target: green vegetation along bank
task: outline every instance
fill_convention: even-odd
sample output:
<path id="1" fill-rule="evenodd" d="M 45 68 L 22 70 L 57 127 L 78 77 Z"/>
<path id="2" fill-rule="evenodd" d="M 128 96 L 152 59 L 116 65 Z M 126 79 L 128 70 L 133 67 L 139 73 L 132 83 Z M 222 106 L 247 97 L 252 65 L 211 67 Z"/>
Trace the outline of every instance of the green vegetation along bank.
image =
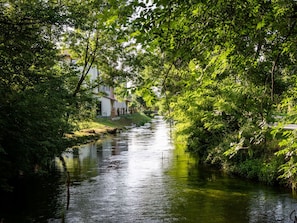
<path id="1" fill-rule="evenodd" d="M 109 118 L 111 117 L 105 118 L 103 117 L 99 118 L 95 118 L 91 120 L 88 120 L 77 123 L 77 131 L 72 132 L 70 133 L 66 133 L 65 136 L 68 142 L 68 147 L 82 143 L 85 143 L 91 141 L 96 140 L 106 134 L 113 134 L 119 131 L 135 126 L 140 126 L 146 123 L 151 121 L 151 117 L 148 116 L 143 113 L 135 113 L 133 114 L 129 114 L 114 118 Z"/>
<path id="2" fill-rule="evenodd" d="M 137 54 L 143 67 L 138 73 L 143 87 L 141 93 L 148 103 L 155 105 L 156 98 L 151 95 L 155 86 L 159 86 L 155 96 L 161 95 L 160 109 L 176 124 L 177 135 L 181 142 L 187 142 L 187 149 L 198 155 L 203 163 L 211 164 L 230 172 L 246 177 L 272 183 L 280 183 L 296 189 L 297 181 L 297 130 L 282 130 L 283 125 L 297 123 L 297 46 L 296 42 L 297 30 L 297 2 L 289 0 L 268 1 L 264 0 L 250 0 L 185 1 L 171 2 L 159 0 L 153 7 L 149 7 L 141 11 L 142 15 L 133 20 L 135 38 L 145 49 Z M 280 126 L 273 126 L 277 121 Z M 278 120 L 279 113 L 283 117 Z"/>

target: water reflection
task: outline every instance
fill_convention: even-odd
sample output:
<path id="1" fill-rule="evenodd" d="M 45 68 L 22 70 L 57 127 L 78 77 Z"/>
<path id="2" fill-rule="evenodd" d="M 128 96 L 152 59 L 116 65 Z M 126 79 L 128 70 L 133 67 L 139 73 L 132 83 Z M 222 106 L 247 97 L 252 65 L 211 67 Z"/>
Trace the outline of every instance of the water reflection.
<path id="1" fill-rule="evenodd" d="M 169 188 L 171 194 L 175 195 L 172 199 L 171 213 L 175 213 L 176 218 L 179 218 L 178 222 L 198 222 L 223 223 L 231 222 L 262 223 L 281 222 L 285 223 L 294 222 L 290 220 L 290 213 L 296 206 L 296 200 L 291 197 L 287 191 L 258 184 L 230 177 L 216 171 L 195 165 L 190 165 L 186 168 L 183 166 L 185 162 L 174 162 L 169 174 L 175 178 L 174 185 Z M 178 195 L 179 199 L 174 198 Z"/>
<path id="2" fill-rule="evenodd" d="M 89 145 L 81 149 L 96 150 L 92 157 L 84 158 L 84 152 L 79 156 L 81 165 L 87 159 L 91 159 L 87 162 L 94 164 L 85 169 L 80 165 L 80 181 L 86 175 L 85 171 L 92 169 L 95 174 L 89 176 L 92 180 L 84 181 L 79 185 L 72 187 L 70 210 L 66 213 L 68 222 L 182 222 L 235 223 L 281 222 L 285 223 L 290 222 L 289 215 L 296 205 L 296 201 L 289 193 L 238 179 L 232 178 L 216 171 L 197 166 L 195 161 L 189 155 L 178 149 L 174 149 L 169 136 L 168 128 L 161 119 L 154 121 L 151 126 L 133 129 L 116 137 L 98 144 Z M 72 169 L 72 175 L 77 177 Z"/>
<path id="3" fill-rule="evenodd" d="M 140 128 L 135 128 L 111 138 L 68 150 L 64 155 L 64 159 L 71 178 L 70 197 L 70 203 L 69 210 L 65 211 L 66 198 L 65 181 L 65 170 L 60 160 L 57 158 L 57 166 L 61 173 L 62 178 L 54 177 L 38 184 L 33 182 L 20 186 L 21 191 L 12 202 L 3 199 L 0 213 L 0 217 L 5 216 L 5 222 L 62 222 L 62 218 L 65 213 L 65 222 L 71 223 L 116 222 L 122 223 L 139 222 L 232 223 L 290 223 L 290 213 L 297 208 L 296 201 L 289 192 L 282 190 L 230 177 L 211 169 L 198 166 L 195 160 L 178 147 L 174 148 L 171 141 L 168 127 L 161 118 L 153 121 L 151 125 Z M 5 202 L 15 204 L 5 207 Z"/>

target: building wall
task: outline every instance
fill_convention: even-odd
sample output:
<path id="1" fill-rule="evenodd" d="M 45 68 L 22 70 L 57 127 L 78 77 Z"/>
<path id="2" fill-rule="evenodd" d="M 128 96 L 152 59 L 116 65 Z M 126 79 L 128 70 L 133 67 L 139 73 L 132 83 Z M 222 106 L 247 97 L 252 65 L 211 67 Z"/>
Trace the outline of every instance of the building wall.
<path id="1" fill-rule="evenodd" d="M 113 88 L 112 88 L 108 86 L 100 86 L 99 89 L 100 92 L 104 92 L 105 94 L 106 95 L 98 99 L 101 101 L 101 116 L 108 117 L 112 116 L 111 117 L 123 115 L 129 113 L 129 110 L 125 101 L 123 102 L 121 102 L 117 101 L 116 97 L 113 92 Z"/>
<path id="2" fill-rule="evenodd" d="M 101 116 L 106 117 L 112 116 L 111 115 L 111 110 L 112 112 L 111 104 L 111 100 L 109 98 L 101 97 L 102 98 L 97 99 L 101 101 Z"/>
<path id="3" fill-rule="evenodd" d="M 116 101 L 114 104 L 114 107 L 116 111 L 116 114 L 119 115 L 127 114 L 129 112 L 126 105 L 126 102 L 120 102 Z"/>

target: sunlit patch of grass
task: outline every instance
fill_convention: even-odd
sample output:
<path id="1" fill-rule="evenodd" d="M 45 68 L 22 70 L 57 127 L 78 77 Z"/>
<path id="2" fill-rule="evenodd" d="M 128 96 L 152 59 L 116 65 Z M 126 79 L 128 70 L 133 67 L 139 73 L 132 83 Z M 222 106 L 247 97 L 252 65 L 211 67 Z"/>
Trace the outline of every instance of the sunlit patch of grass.
<path id="1" fill-rule="evenodd" d="M 95 122 L 104 126 L 112 127 L 117 128 L 115 127 L 119 127 L 118 120 L 113 120 L 110 118 L 97 118 L 96 117 Z"/>
<path id="2" fill-rule="evenodd" d="M 105 127 L 104 123 L 97 122 L 93 121 L 83 121 L 79 123 L 78 124 L 78 128 L 81 129 L 97 128 L 105 128 L 106 126 Z"/>
<path id="3" fill-rule="evenodd" d="M 87 137 L 89 136 L 93 136 L 95 137 L 103 133 L 110 132 L 111 132 L 116 129 L 126 128 L 124 127 L 129 126 L 133 124 L 139 126 L 144 124 L 150 121 L 152 119 L 151 118 L 141 113 L 134 113 L 136 114 L 131 114 L 118 117 L 114 119 L 109 118 L 111 117 L 106 118 L 100 117 L 102 118 L 96 118 L 92 120 L 85 120 L 80 122 L 76 124 L 78 130 L 70 134 L 65 134 L 66 137 L 70 139 Z"/>

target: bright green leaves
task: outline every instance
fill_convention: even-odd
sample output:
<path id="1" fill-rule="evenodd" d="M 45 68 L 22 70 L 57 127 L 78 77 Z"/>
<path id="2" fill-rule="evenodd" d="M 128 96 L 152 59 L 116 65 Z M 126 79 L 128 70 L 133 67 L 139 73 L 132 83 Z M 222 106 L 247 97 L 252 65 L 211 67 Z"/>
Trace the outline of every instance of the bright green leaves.
<path id="1" fill-rule="evenodd" d="M 114 15 L 112 16 L 106 20 L 105 25 L 106 27 L 107 25 L 107 27 L 112 25 L 115 24 L 118 19 L 118 16 L 116 15 Z"/>
<path id="2" fill-rule="evenodd" d="M 190 72 L 194 72 L 197 68 L 196 60 L 194 59 L 190 61 L 188 67 L 189 65 L 189 68 Z"/>
<path id="3" fill-rule="evenodd" d="M 141 35 L 141 32 L 138 30 L 130 34 L 130 37 L 133 38 L 138 36 Z"/>
<path id="4" fill-rule="evenodd" d="M 82 92 L 81 88 L 86 81 L 87 76 L 91 68 L 96 68 L 100 74 L 100 81 L 112 86 L 119 85 L 122 81 L 126 81 L 126 76 L 132 75 L 128 72 L 131 56 L 134 52 L 131 53 L 131 45 L 128 40 L 131 38 L 135 38 L 140 34 L 137 31 L 131 34 L 129 28 L 126 23 L 128 18 L 131 14 L 129 5 L 127 5 L 126 1 L 117 0 L 115 1 L 93 1 L 81 2 L 80 6 L 71 7 L 71 12 L 75 14 L 80 14 L 83 18 L 78 19 L 75 26 L 70 26 L 64 34 L 63 45 L 66 51 L 70 53 L 78 66 L 82 67 L 80 77 L 76 85 L 73 90 L 73 95 L 75 96 Z"/>
<path id="5" fill-rule="evenodd" d="M 260 21 L 257 25 L 256 29 L 258 30 L 263 28 L 265 25 L 265 21 L 263 18 L 262 21 Z"/>
<path id="6" fill-rule="evenodd" d="M 134 20 L 132 24 L 132 37 L 138 40 L 146 53 L 146 60 L 140 60 L 139 76 L 143 75 L 142 71 L 149 67 L 151 72 L 150 78 L 135 78 L 150 90 L 153 85 L 160 89 L 163 112 L 175 121 L 178 135 L 187 140 L 188 149 L 197 153 L 208 162 L 226 166 L 239 166 L 243 163 L 249 165 L 254 159 L 258 162 L 263 161 L 263 169 L 269 169 L 268 164 L 271 160 L 276 165 L 281 161 L 280 157 L 290 153 L 295 154 L 295 145 L 289 144 L 295 140 L 295 135 L 281 135 L 278 139 L 285 139 L 280 145 L 279 157 L 275 157 L 273 151 L 279 148 L 271 138 L 269 124 L 275 121 L 273 115 L 277 112 L 290 113 L 288 121 L 296 123 L 296 59 L 296 42 L 294 38 L 297 34 L 296 25 L 297 21 L 296 2 L 289 0 L 275 0 L 271 1 L 261 0 L 235 1 L 231 0 L 207 1 L 154 1 L 155 6 L 144 10 L 141 17 Z M 292 156 L 282 162 L 288 162 L 288 166 L 283 166 L 283 177 L 288 176 L 290 168 L 296 168 Z M 149 94 L 149 90 L 144 91 L 145 95 Z M 148 101 L 153 101 L 147 96 Z M 292 179 L 296 180 L 295 175 Z"/>

